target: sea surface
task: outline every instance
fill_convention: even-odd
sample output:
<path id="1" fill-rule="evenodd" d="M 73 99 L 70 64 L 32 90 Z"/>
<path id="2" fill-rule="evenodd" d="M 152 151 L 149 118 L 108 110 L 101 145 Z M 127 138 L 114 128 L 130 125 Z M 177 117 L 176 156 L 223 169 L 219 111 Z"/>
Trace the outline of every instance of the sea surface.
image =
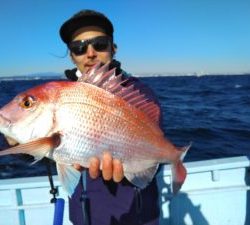
<path id="1" fill-rule="evenodd" d="M 250 156 L 250 75 L 208 75 L 204 76 L 186 76 L 144 77 L 140 79 L 153 89 L 158 97 L 162 106 L 163 114 L 163 129 L 167 137 L 178 146 L 184 146 L 192 142 L 192 146 L 186 156 L 184 161 L 193 161 L 245 155 Z M 25 155 L 15 155 L 0 157 L 0 179 L 7 178 L 47 175 L 46 165 L 42 162 L 31 165 L 33 158 Z M 0 108 L 13 98 L 18 93 L 36 85 L 47 82 L 52 79 L 21 80 L 11 79 L 0 79 Z M 2 136 L 0 136 L 0 149 L 7 149 L 7 144 Z"/>

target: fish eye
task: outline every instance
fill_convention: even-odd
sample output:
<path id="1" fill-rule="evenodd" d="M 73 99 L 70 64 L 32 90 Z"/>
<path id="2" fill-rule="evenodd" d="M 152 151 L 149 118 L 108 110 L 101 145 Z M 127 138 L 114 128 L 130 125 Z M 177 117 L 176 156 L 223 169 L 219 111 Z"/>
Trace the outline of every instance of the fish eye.
<path id="1" fill-rule="evenodd" d="M 20 105 L 22 108 L 27 109 L 31 108 L 34 104 L 35 103 L 35 99 L 31 96 L 26 96 L 21 100 Z"/>

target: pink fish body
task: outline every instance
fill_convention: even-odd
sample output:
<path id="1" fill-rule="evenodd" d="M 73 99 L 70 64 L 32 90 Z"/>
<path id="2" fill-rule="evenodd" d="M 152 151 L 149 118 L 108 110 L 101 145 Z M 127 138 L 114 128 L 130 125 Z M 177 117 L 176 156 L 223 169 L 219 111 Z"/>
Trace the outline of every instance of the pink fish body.
<path id="1" fill-rule="evenodd" d="M 79 181 L 80 173 L 71 166 L 76 163 L 85 167 L 89 166 L 89 158 L 93 156 L 101 157 L 104 151 L 109 151 L 114 158 L 120 159 L 123 163 L 125 177 L 138 187 L 143 188 L 151 181 L 160 163 L 173 163 L 174 191 L 176 193 L 184 181 L 186 175 L 186 171 L 181 161 L 188 148 L 178 149 L 169 141 L 165 137 L 158 124 L 159 118 L 159 107 L 153 103 L 145 101 L 144 97 L 136 90 L 129 90 L 121 85 L 121 80 L 114 75 L 114 71 L 106 71 L 106 66 L 94 68 L 88 75 L 88 79 L 83 82 L 57 81 L 44 84 L 31 89 L 19 95 L 0 110 L 0 132 L 20 143 L 18 146 L 0 152 L 0 155 L 23 153 L 32 155 L 38 160 L 45 156 L 54 160 L 57 165 L 58 174 L 63 185 L 70 195 L 74 192 L 75 187 Z"/>

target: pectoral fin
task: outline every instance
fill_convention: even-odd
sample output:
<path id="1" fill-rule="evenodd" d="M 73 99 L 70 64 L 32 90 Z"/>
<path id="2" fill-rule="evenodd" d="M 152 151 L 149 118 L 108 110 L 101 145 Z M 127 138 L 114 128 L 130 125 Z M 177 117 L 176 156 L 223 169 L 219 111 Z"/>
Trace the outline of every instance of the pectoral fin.
<path id="1" fill-rule="evenodd" d="M 22 153 L 23 154 L 27 154 L 31 155 L 35 157 L 37 161 L 48 155 L 50 151 L 56 147 L 60 144 L 60 136 L 59 134 L 55 134 L 50 137 L 45 137 L 37 139 L 33 141 L 15 146 L 2 151 L 0 151 L 0 156 L 2 156 L 12 154 L 18 154 Z"/>
<path id="2" fill-rule="evenodd" d="M 71 197 L 74 192 L 75 189 L 80 179 L 81 173 L 77 170 L 71 165 L 61 164 L 57 163 L 57 170 L 59 179 L 62 185 L 67 192 L 70 197 Z"/>

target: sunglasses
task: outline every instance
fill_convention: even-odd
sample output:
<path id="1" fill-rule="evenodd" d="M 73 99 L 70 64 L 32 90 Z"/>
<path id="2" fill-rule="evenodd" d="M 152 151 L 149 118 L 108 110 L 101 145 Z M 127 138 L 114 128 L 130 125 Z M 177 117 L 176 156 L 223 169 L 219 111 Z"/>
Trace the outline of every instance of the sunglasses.
<path id="1" fill-rule="evenodd" d="M 91 39 L 81 40 L 74 41 L 69 44 L 68 47 L 72 53 L 73 52 L 77 56 L 85 54 L 87 51 L 88 45 L 91 45 L 94 49 L 94 50 L 99 52 L 106 51 L 111 42 L 111 41 L 110 37 L 106 36 L 99 36 Z"/>

